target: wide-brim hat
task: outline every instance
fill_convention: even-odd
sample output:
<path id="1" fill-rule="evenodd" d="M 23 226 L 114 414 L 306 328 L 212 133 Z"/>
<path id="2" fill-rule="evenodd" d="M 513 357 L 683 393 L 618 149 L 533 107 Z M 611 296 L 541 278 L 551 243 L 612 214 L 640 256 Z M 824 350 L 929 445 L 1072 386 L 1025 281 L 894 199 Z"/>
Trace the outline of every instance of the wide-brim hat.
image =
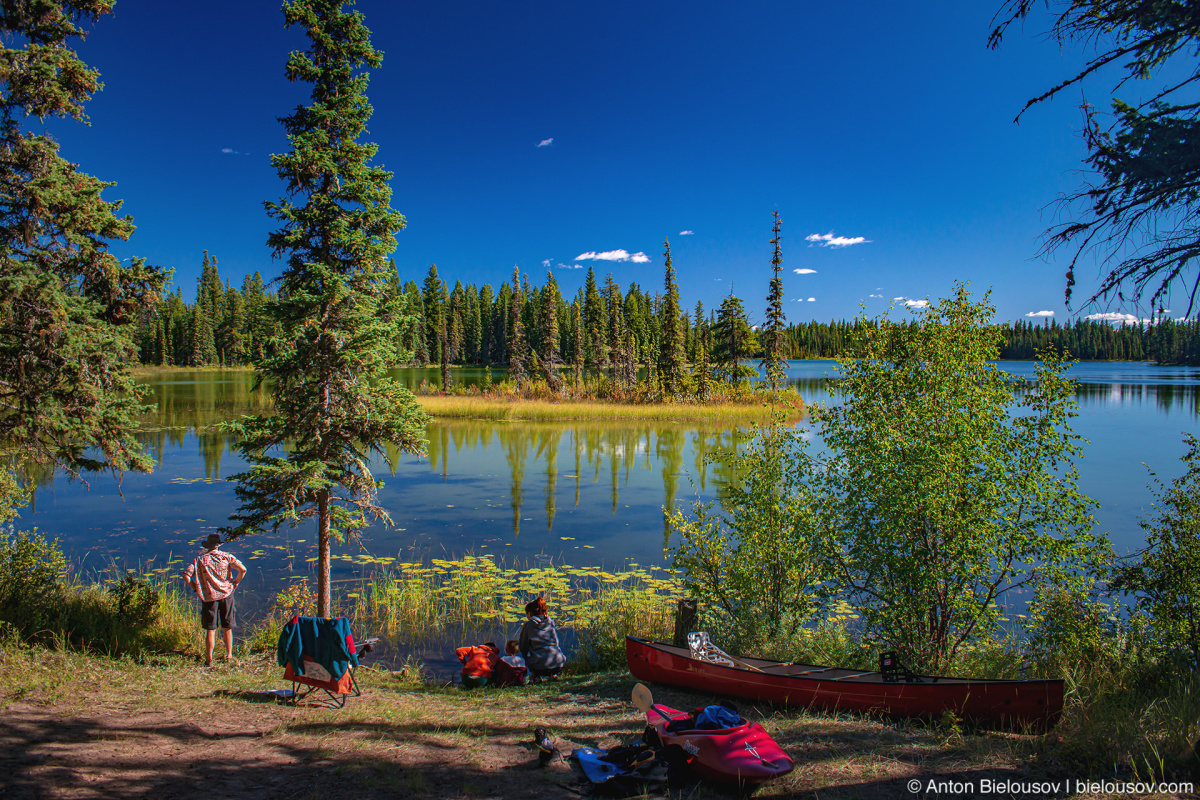
<path id="1" fill-rule="evenodd" d="M 204 547 L 211 550 L 221 544 L 221 535 L 214 533 L 208 535 L 203 544 Z"/>

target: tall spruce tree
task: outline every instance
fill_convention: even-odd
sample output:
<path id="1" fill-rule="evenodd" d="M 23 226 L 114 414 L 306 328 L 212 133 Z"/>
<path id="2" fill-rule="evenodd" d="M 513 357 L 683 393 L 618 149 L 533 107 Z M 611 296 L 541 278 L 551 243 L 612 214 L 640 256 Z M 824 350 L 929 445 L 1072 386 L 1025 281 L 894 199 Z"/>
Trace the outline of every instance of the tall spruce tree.
<path id="1" fill-rule="evenodd" d="M 390 516 L 376 501 L 377 483 L 368 466 L 372 454 L 423 452 L 424 416 L 411 393 L 386 377 L 383 370 L 396 358 L 396 331 L 403 319 L 400 303 L 388 299 L 388 256 L 396 247 L 394 233 L 404 227 L 404 218 L 390 207 L 390 173 L 370 163 L 378 146 L 359 142 L 372 111 L 364 93 L 368 82 L 366 68 L 379 68 L 383 55 L 372 48 L 361 13 L 347 11 L 340 0 L 293 0 L 283 5 L 286 27 L 300 26 L 310 38 L 307 51 L 290 53 L 286 70 L 289 80 L 313 84 L 311 102 L 283 120 L 292 150 L 270 158 L 286 188 L 286 198 L 265 204 L 269 214 L 283 225 L 267 239 L 275 257 L 286 257 L 276 314 L 280 332 L 270 355 L 256 364 L 257 380 L 272 385 L 276 412 L 238 425 L 240 450 L 252 467 L 237 477 L 240 506 L 234 536 L 315 518 L 317 527 L 318 615 L 330 616 L 330 540 L 354 535 L 371 518 L 390 524 Z M 274 455 L 287 445 L 286 457 Z"/>
<path id="2" fill-rule="evenodd" d="M 669 240 L 664 240 L 665 274 L 665 294 L 659 308 L 660 322 L 659 357 L 659 374 L 666 397 L 673 397 L 681 391 L 686 367 L 685 362 L 684 339 L 680 316 L 679 292 L 670 252 Z"/>
<path id="3" fill-rule="evenodd" d="M 79 469 L 148 470 L 153 466 L 132 433 L 140 407 L 137 390 L 124 367 L 137 361 L 132 336 L 118 332 L 117 326 L 134 323 L 155 301 L 165 281 L 165 274 L 137 257 L 124 264 L 107 251 L 109 240 L 127 240 L 134 229 L 131 218 L 116 216 L 121 203 L 104 201 L 103 190 L 112 185 L 81 172 L 59 154 L 59 147 L 40 124 L 27 125 L 28 117 L 86 120 L 83 106 L 100 87 L 98 72 L 79 60 L 72 44 L 85 35 L 80 23 L 112 12 L 113 0 L 45 0 L 4 4 L 0 13 L 0 222 L 0 430 L 0 448 L 6 459 L 16 454 L 27 463 Z M 0 521 L 10 514 L 22 495 L 15 483 L 0 471 Z"/>
<path id="4" fill-rule="evenodd" d="M 781 276 L 782 263 L 781 238 L 781 221 L 777 208 L 773 212 L 773 237 L 771 241 L 773 252 L 771 261 L 773 277 L 770 282 L 766 320 L 762 328 L 761 342 L 764 356 L 761 365 L 765 372 L 772 394 L 772 402 L 776 399 L 778 390 L 786 374 L 785 343 L 785 318 L 783 306 L 783 288 Z"/>
<path id="5" fill-rule="evenodd" d="M 606 368 L 609 364 L 606 340 L 607 336 L 607 312 L 597 287 L 593 268 L 589 267 L 585 282 L 584 303 L 583 313 L 587 337 L 587 345 L 590 356 L 590 363 L 597 368 Z"/>
<path id="6" fill-rule="evenodd" d="M 726 380 L 736 382 L 752 375 L 753 369 L 738 362 L 753 354 L 753 332 L 750 327 L 741 300 L 734 295 L 731 288 L 729 295 L 723 300 L 718 310 L 713 332 L 713 349 L 711 355 L 714 362 L 720 369 Z"/>
<path id="7" fill-rule="evenodd" d="M 440 333 L 444 307 L 442 301 L 444 290 L 444 285 L 440 278 L 435 264 L 432 264 L 423 284 L 423 299 L 424 313 L 423 317 L 425 326 L 424 334 L 430 361 L 441 361 L 440 343 L 441 337 Z"/>
<path id="8" fill-rule="evenodd" d="M 548 269 L 548 279 L 545 291 L 543 315 L 543 360 L 548 370 L 553 370 L 558 362 L 557 347 L 560 333 L 559 329 L 558 306 L 561 293 L 552 271 Z"/>
<path id="9" fill-rule="evenodd" d="M 584 362 L 584 337 L 581 312 L 579 303 L 575 301 L 572 305 L 574 351 L 573 356 L 573 375 L 574 385 L 578 388 L 583 386 Z"/>
<path id="10" fill-rule="evenodd" d="M 527 347 L 523 314 L 525 304 L 522 294 L 520 279 L 519 268 L 514 264 L 511 305 L 509 315 L 508 352 L 509 376 L 519 388 L 523 384 L 526 374 Z"/>

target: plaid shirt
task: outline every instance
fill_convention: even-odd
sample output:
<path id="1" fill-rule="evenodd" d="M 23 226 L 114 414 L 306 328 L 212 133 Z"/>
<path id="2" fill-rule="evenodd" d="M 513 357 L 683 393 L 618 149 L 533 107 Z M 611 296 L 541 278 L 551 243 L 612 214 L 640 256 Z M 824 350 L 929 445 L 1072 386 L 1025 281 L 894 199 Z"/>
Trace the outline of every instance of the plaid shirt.
<path id="1" fill-rule="evenodd" d="M 205 552 L 189 565 L 184 574 L 185 581 L 194 588 L 202 601 L 209 602 L 225 598 L 232 594 L 234 587 L 232 580 L 232 573 L 234 568 L 244 572 L 246 568 L 235 556 L 215 548 Z"/>

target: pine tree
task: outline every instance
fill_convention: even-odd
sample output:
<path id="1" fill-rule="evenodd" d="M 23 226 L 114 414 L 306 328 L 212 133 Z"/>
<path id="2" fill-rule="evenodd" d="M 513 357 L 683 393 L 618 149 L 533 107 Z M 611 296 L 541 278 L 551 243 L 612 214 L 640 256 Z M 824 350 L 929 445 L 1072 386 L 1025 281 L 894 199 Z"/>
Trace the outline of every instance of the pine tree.
<path id="1" fill-rule="evenodd" d="M 740 364 L 740 360 L 749 357 L 753 352 L 753 333 L 749 326 L 741 300 L 734 295 L 731 288 L 729 295 L 724 299 L 718 311 L 713 333 L 714 345 L 712 356 L 715 364 L 719 366 L 727 381 L 736 382 L 754 373 L 752 369 Z"/>
<path id="2" fill-rule="evenodd" d="M 585 362 L 584 349 L 584 336 L 581 313 L 579 303 L 572 303 L 574 348 L 573 373 L 575 387 L 581 387 L 583 383 L 584 366 Z"/>
<path id="3" fill-rule="evenodd" d="M 711 368 L 709 364 L 707 342 L 701 337 L 698 347 L 698 360 L 695 369 L 696 394 L 702 400 L 707 399 L 711 392 Z"/>
<path id="4" fill-rule="evenodd" d="M 761 365 L 765 372 L 772 394 L 772 403 L 776 399 L 779 388 L 786 374 L 785 346 L 784 335 L 786 323 L 783 306 L 783 289 L 781 275 L 782 264 L 781 237 L 781 221 L 777 208 L 773 213 L 773 253 L 771 261 L 773 276 L 770 283 L 766 321 L 763 326 L 761 339 L 764 355 Z"/>
<path id="5" fill-rule="evenodd" d="M 423 285 L 424 325 L 425 341 L 429 351 L 429 361 L 441 362 L 441 338 L 440 334 L 444 309 L 442 301 L 444 290 L 444 285 L 439 277 L 436 264 L 432 264 Z"/>
<path id="6" fill-rule="evenodd" d="M 511 307 L 509 313 L 508 353 L 509 371 L 509 376 L 519 388 L 523 383 L 526 375 L 526 363 L 527 355 L 526 348 L 525 329 L 523 319 L 524 305 L 520 281 L 519 268 L 514 264 Z"/>
<path id="7" fill-rule="evenodd" d="M 378 484 L 368 468 L 372 454 L 422 453 L 424 416 L 411 393 L 385 376 L 386 359 L 395 353 L 396 332 L 405 317 L 397 298 L 387 298 L 387 258 L 396 246 L 394 233 L 404 227 L 404 218 L 390 207 L 390 173 L 370 163 L 378 147 L 358 141 L 372 112 L 364 93 L 368 80 L 365 69 L 379 67 L 383 56 L 372 48 L 361 13 L 345 11 L 341 0 L 291 0 L 282 7 L 287 27 L 303 27 L 311 43 L 305 52 L 292 52 L 286 65 L 289 79 L 313 84 L 312 101 L 283 120 L 292 151 L 270 157 L 287 190 L 283 200 L 265 203 L 269 215 L 283 224 L 267 240 L 276 257 L 286 256 L 275 313 L 280 331 L 271 354 L 256 365 L 258 377 L 274 387 L 275 413 L 241 424 L 239 447 L 251 469 L 237 476 L 240 505 L 234 536 L 315 518 L 317 526 L 317 615 L 330 616 L 330 539 L 355 536 L 371 517 L 390 525 L 390 515 L 375 501 Z M 272 456 L 287 444 L 286 456 Z"/>
<path id="8" fill-rule="evenodd" d="M 559 338 L 558 307 L 560 296 L 559 288 L 552 271 L 548 270 L 548 280 L 545 292 L 543 315 L 544 319 L 543 332 L 543 359 L 547 369 L 553 370 L 556 365 L 557 357 L 556 350 Z"/>
<path id="9" fill-rule="evenodd" d="M 594 269 L 589 267 L 585 283 L 584 302 L 583 312 L 590 362 L 595 367 L 600 369 L 607 368 L 609 364 L 606 342 L 607 312 L 596 285 Z"/>
<path id="10" fill-rule="evenodd" d="M 665 274 L 665 293 L 660 308 L 659 372 L 664 394 L 668 397 L 673 397 L 681 391 L 686 367 L 685 360 L 683 332 L 680 320 L 681 311 L 679 303 L 679 293 L 668 240 L 664 240 Z"/>
<path id="11" fill-rule="evenodd" d="M 445 315 L 442 315 L 440 322 L 441 326 L 439 332 L 439 352 L 441 353 L 440 364 L 441 388 L 443 392 L 448 392 L 450 388 L 449 365 L 449 354 L 450 350 L 447 333 Z"/>

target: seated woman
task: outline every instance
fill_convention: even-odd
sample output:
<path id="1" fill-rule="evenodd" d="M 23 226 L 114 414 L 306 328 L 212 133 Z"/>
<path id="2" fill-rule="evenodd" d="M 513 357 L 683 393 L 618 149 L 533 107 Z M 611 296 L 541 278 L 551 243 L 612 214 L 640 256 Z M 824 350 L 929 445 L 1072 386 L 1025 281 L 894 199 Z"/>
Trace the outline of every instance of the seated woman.
<path id="1" fill-rule="evenodd" d="M 486 686 L 493 674 L 494 667 L 500 656 L 499 651 L 495 644 L 490 641 L 481 646 L 472 646 L 457 648 L 455 652 L 457 657 L 463 665 L 462 681 L 464 688 L 472 688 Z"/>
<path id="2" fill-rule="evenodd" d="M 535 683 L 545 679 L 557 680 L 566 660 L 561 648 L 554 622 L 549 618 L 547 605 L 543 597 L 540 596 L 526 605 L 527 620 L 522 627 L 519 638 L 520 650 L 532 677 L 530 682 Z"/>

